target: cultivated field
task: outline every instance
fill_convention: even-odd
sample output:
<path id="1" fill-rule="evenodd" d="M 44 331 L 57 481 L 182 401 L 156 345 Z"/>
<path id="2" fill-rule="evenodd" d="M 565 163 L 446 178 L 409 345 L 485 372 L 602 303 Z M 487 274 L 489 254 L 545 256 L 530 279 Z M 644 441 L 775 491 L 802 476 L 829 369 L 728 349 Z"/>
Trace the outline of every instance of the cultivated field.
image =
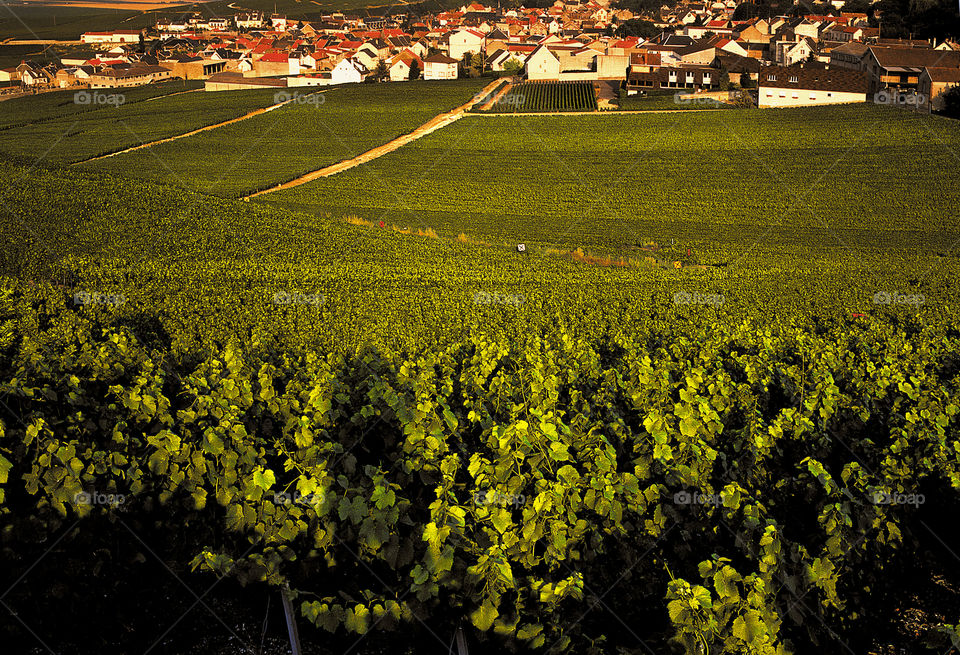
<path id="1" fill-rule="evenodd" d="M 960 171 L 960 163 L 943 144 L 957 144 L 960 134 L 956 123 L 874 106 L 788 110 L 708 112 L 586 117 L 469 117 L 357 170 L 257 199 L 300 211 L 356 214 L 365 219 L 435 229 L 452 237 L 459 233 L 499 242 L 526 241 L 565 246 L 620 250 L 647 239 L 681 239 L 705 249 L 721 245 L 729 251 L 801 249 L 805 257 L 821 258 L 836 249 L 876 248 L 909 251 L 924 244 L 947 249 L 957 234 L 948 209 L 960 203 L 960 191 L 952 181 Z M 824 138 L 823 134 L 838 134 L 836 125 L 843 125 L 843 138 Z M 899 172 L 895 177 L 885 173 L 891 165 Z M 428 172 L 421 172 L 424 161 L 432 163 Z"/>
<path id="2" fill-rule="evenodd" d="M 283 618 L 265 600 L 289 583 L 307 653 L 419 653 L 446 649 L 459 628 L 477 652 L 668 653 L 945 652 L 958 635 L 957 512 L 960 506 L 960 323 L 956 303 L 960 128 L 952 122 L 875 106 L 769 111 L 546 117 L 469 116 L 354 170 L 246 201 L 190 191 L 229 171 L 218 192 L 236 194 L 377 143 L 473 93 L 466 83 L 427 97 L 409 113 L 388 111 L 404 87 L 366 85 L 332 91 L 324 104 L 280 111 L 275 124 L 246 122 L 86 166 L 1 162 L 0 280 L 0 558 L 11 582 L 5 600 L 25 623 L 0 622 L 3 644 L 32 644 L 32 633 L 57 635 L 60 652 L 141 652 L 156 642 L 169 652 L 223 655 L 261 640 L 264 611 L 282 637 Z M 110 134 L 116 120 L 104 110 L 35 124 L 81 119 L 93 135 Z M 210 105 L 180 104 L 179 128 L 209 120 Z M 129 121 L 145 103 L 171 109 L 194 94 L 121 107 Z M 341 152 L 324 135 L 324 107 L 347 144 Z M 199 613 L 184 586 L 209 592 L 209 614 Z M 148 161 L 161 152 L 183 186 Z M 105 147 L 106 137 L 78 142 L 89 152 Z M 251 146 L 269 165 L 240 158 Z M 43 566 L 31 568 L 40 548 L 48 549 Z"/>
<path id="3" fill-rule="evenodd" d="M 73 92 L 48 94 L 57 97 L 41 101 L 48 103 L 46 113 L 61 112 L 61 118 L 39 119 L 0 132 L 0 152 L 10 157 L 33 161 L 39 158 L 46 162 L 68 163 L 80 161 L 238 117 L 252 111 L 274 104 L 275 89 L 267 90 L 223 92 L 223 95 L 199 91 L 142 102 L 126 102 L 127 94 L 124 90 L 100 90 L 80 91 L 92 99 L 89 103 L 73 104 Z M 19 107 L 13 103 L 27 104 L 20 112 L 19 122 L 30 109 L 30 98 L 5 101 L 3 109 Z M 171 83 L 163 92 L 172 93 L 191 88 L 182 83 Z M 131 100 L 142 98 L 135 92 L 130 92 Z"/>
<path id="4" fill-rule="evenodd" d="M 323 167 L 352 157 L 410 131 L 442 112 L 464 103 L 484 86 L 489 80 L 463 80 L 456 82 L 417 82 L 398 85 L 348 85 L 321 90 L 286 90 L 291 94 L 298 94 L 299 100 L 283 108 L 243 122 L 156 147 L 90 163 L 92 169 L 124 175 L 133 174 L 223 196 L 234 197 L 270 187 Z"/>

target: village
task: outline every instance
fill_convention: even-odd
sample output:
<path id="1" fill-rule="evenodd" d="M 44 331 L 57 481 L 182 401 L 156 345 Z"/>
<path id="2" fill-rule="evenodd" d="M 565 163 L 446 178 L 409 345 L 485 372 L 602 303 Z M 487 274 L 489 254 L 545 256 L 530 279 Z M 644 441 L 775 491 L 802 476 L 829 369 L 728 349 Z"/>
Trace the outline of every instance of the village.
<path id="1" fill-rule="evenodd" d="M 960 84 L 960 45 L 951 41 L 886 39 L 868 23 L 867 14 L 837 11 L 842 2 L 822 6 L 825 13 L 734 20 L 739 3 L 733 0 L 663 6 L 658 16 L 640 16 L 595 0 L 583 3 L 556 1 L 551 8 L 500 9 L 474 2 L 457 10 L 421 16 L 398 14 L 365 17 L 337 12 L 312 22 L 253 12 L 213 18 L 194 14 L 179 20 L 160 20 L 151 29 L 90 32 L 79 34 L 78 51 L 44 65 L 25 60 L 18 66 L 0 70 L 4 93 L 22 93 L 53 89 L 113 89 L 178 79 L 203 81 L 207 92 L 272 87 L 310 87 L 368 82 L 402 82 L 414 79 L 445 80 L 484 75 L 510 75 L 530 81 L 604 81 L 625 97 L 674 90 L 698 94 L 748 88 L 754 104 L 762 108 L 866 102 L 899 104 L 926 111 L 941 110 L 946 89 Z M 626 35 L 636 23 L 644 25 L 651 36 Z"/>

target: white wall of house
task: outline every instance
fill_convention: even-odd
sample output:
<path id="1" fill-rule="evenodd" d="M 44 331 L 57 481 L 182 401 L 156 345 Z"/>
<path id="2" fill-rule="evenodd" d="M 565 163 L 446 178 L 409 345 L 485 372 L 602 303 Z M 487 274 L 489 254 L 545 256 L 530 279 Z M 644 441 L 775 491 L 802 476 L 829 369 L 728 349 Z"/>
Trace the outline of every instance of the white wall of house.
<path id="1" fill-rule="evenodd" d="M 851 92 L 780 88 L 774 87 L 761 86 L 758 90 L 759 94 L 759 107 L 792 107 L 855 103 L 865 102 L 867 98 L 867 93 L 855 93 Z"/>
<path id="2" fill-rule="evenodd" d="M 331 70 L 331 84 L 356 83 L 362 82 L 363 77 L 360 72 L 349 59 L 344 59 Z"/>
<path id="3" fill-rule="evenodd" d="M 389 68 L 389 79 L 392 81 L 405 81 L 409 79 L 410 68 L 404 61 L 398 61 Z"/>
<path id="4" fill-rule="evenodd" d="M 559 79 L 560 69 L 560 63 L 556 56 L 544 47 L 538 47 L 527 59 L 525 63 L 525 72 L 528 80 L 555 80 Z"/>
<path id="5" fill-rule="evenodd" d="M 482 36 L 473 35 L 469 30 L 459 30 L 450 35 L 449 40 L 449 56 L 454 59 L 461 60 L 467 52 L 478 53 L 482 51 L 483 44 L 484 40 Z"/>
<path id="6" fill-rule="evenodd" d="M 424 80 L 458 79 L 458 67 L 456 63 L 450 63 L 424 62 Z"/>

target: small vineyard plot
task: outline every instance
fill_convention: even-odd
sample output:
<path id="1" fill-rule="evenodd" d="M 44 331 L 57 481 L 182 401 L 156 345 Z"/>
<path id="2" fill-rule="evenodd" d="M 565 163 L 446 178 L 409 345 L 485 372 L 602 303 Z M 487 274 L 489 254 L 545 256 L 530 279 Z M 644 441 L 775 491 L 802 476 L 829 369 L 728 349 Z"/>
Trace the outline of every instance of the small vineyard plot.
<path id="1" fill-rule="evenodd" d="M 571 82 L 524 82 L 511 87 L 489 110 L 497 113 L 536 112 L 597 111 L 596 96 L 592 82 L 573 81 Z"/>

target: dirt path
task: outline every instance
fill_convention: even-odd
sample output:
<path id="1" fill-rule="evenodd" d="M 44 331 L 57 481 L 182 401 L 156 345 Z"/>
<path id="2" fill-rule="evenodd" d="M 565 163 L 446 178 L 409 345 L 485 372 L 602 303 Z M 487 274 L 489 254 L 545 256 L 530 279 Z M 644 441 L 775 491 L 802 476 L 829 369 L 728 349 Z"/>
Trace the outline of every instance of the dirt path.
<path id="1" fill-rule="evenodd" d="M 479 107 L 479 111 L 487 111 L 505 95 L 506 95 L 513 86 L 513 82 L 509 82 L 489 100 Z"/>
<path id="2" fill-rule="evenodd" d="M 689 113 L 723 111 L 730 111 L 725 109 L 676 109 L 674 110 L 612 110 L 581 112 L 528 112 L 506 113 L 481 113 L 475 112 L 470 114 L 470 116 L 517 117 L 540 116 L 588 116 L 611 115 L 638 114 L 667 113 Z"/>
<path id="3" fill-rule="evenodd" d="M 295 97 L 283 102 L 255 110 L 242 116 L 219 123 L 199 128 L 186 133 L 150 142 L 105 155 L 95 157 L 72 163 L 75 165 L 103 159 L 150 147 L 184 138 L 200 133 L 249 119 L 263 114 L 276 109 L 294 101 Z"/>
<path id="4" fill-rule="evenodd" d="M 250 194 L 245 198 L 250 198 L 298 186 L 323 177 L 328 177 L 380 157 L 460 119 L 464 114 L 466 110 L 473 106 L 478 98 L 486 95 L 502 81 L 498 79 L 489 84 L 466 103 L 452 110 L 440 114 L 409 133 L 400 136 L 382 145 L 367 151 L 351 159 L 339 162 L 311 172 L 277 186 Z"/>

